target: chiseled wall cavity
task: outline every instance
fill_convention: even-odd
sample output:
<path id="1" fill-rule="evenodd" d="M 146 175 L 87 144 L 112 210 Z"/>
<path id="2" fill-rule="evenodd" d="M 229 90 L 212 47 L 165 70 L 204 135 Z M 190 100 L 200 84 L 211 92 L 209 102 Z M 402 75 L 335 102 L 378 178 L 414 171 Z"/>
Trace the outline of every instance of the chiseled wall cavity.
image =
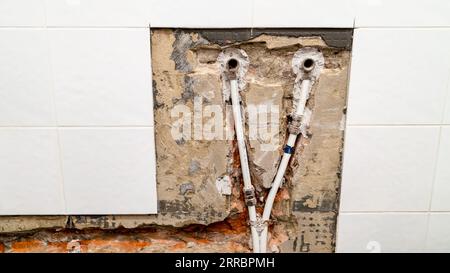
<path id="1" fill-rule="evenodd" d="M 250 63 L 245 78 L 246 84 L 242 94 L 244 109 L 269 103 L 277 107 L 277 119 L 269 119 L 266 124 L 249 124 L 249 111 L 245 112 L 251 173 L 257 192 L 259 211 L 263 208 L 263 201 L 276 172 L 287 132 L 287 115 L 292 109 L 292 92 L 295 78 L 291 65 L 292 56 L 301 47 L 309 46 L 320 48 L 325 58 L 325 66 L 307 105 L 312 111 L 309 138 L 300 140 L 286 175 L 286 180 L 277 197 L 272 215 L 269 250 L 285 252 L 332 252 L 334 248 L 341 159 L 351 38 L 351 30 L 221 30 L 153 29 L 151 37 L 157 164 L 157 181 L 159 204 L 159 215 L 81 216 L 56 216 L 0 217 L 0 252 L 173 252 L 177 251 L 198 252 L 251 252 L 246 210 L 243 200 L 238 156 L 236 144 L 232 138 L 233 128 L 231 112 L 227 110 L 227 98 L 223 98 L 221 74 L 216 58 L 225 47 L 240 48 L 247 53 Z M 198 114 L 214 104 L 222 108 L 224 130 L 222 139 L 209 140 L 203 135 L 196 135 L 196 126 L 205 126 L 211 118 Z M 174 139 L 172 130 L 174 122 L 181 121 L 180 116 L 173 116 L 177 105 L 183 105 L 190 111 L 192 120 L 202 121 L 191 126 L 191 133 Z M 266 128 L 271 140 L 248 135 L 250 126 Z M 271 126 L 278 126 L 278 131 L 270 131 Z"/>

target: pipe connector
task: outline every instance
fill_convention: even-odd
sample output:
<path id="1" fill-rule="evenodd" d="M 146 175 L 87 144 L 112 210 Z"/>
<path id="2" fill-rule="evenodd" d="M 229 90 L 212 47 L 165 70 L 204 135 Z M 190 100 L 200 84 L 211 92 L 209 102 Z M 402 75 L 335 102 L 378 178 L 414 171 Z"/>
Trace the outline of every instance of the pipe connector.
<path id="1" fill-rule="evenodd" d="M 256 202 L 255 192 L 254 188 L 246 188 L 248 189 L 244 189 L 244 197 L 246 206 L 256 206 L 257 200 Z"/>
<path id="2" fill-rule="evenodd" d="M 299 135 L 301 132 L 301 128 L 302 122 L 301 124 L 302 118 L 302 117 L 297 115 L 293 115 L 292 118 L 292 119 L 288 127 L 289 132 L 290 134 Z"/>
<path id="3" fill-rule="evenodd" d="M 267 220 L 263 220 L 261 216 L 260 218 L 259 215 L 256 220 L 257 221 L 251 221 L 249 222 L 250 226 L 254 227 L 258 233 L 260 235 L 264 230 L 264 229 L 268 227 L 269 221 Z"/>

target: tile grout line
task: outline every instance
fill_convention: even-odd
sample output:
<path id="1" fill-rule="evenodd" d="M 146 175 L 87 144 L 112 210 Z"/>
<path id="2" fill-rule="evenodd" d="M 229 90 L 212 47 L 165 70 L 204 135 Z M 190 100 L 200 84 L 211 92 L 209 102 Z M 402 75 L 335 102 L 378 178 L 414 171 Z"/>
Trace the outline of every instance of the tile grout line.
<path id="1" fill-rule="evenodd" d="M 434 163 L 433 170 L 431 185 L 430 189 L 428 206 L 427 219 L 425 235 L 425 247 L 427 250 L 428 239 L 430 224 L 431 213 L 433 200 L 433 196 L 435 184 L 435 182 L 437 174 L 437 170 L 439 159 L 439 154 L 441 144 L 442 132 L 442 126 L 439 127 L 437 146 L 436 144 L 436 151 Z"/>
<path id="2" fill-rule="evenodd" d="M 424 249 L 428 249 L 428 241 L 430 226 L 430 221 L 431 215 L 429 210 L 427 214 L 427 219 L 425 231 L 424 245 Z M 431 199 L 430 202 L 431 204 Z"/>
<path id="3" fill-rule="evenodd" d="M 135 125 L 118 125 L 120 126 L 113 125 L 109 126 L 87 125 L 83 125 L 67 126 L 63 125 L 47 126 L 40 126 L 19 125 L 15 126 L 0 126 L 0 130 L 5 129 L 35 129 L 60 128 L 58 129 L 64 128 L 71 129 L 69 128 L 78 129 L 109 129 L 107 128 L 114 129 L 120 129 L 118 128 L 127 129 L 138 129 L 143 128 L 141 129 L 150 128 L 154 128 L 154 125 L 141 125 L 143 126 Z"/>
<path id="4" fill-rule="evenodd" d="M 0 29 L 145 29 L 149 27 L 147 26 L 85 26 L 79 25 L 81 26 L 48 26 L 46 21 L 46 24 L 42 26 L 13 26 L 15 25 L 7 26 L 0 26 Z"/>
<path id="5" fill-rule="evenodd" d="M 442 138 L 443 130 L 442 130 L 444 126 L 440 126 L 439 129 L 439 134 L 438 141 L 437 145 L 436 158 L 433 170 L 433 176 L 430 196 L 429 205 L 429 213 L 427 227 L 427 242 L 428 240 L 428 233 L 430 226 L 430 221 L 432 209 L 433 200 L 434 192 L 437 176 L 438 167 L 440 156 L 440 150 Z M 443 125 L 445 120 L 446 112 L 448 106 L 449 90 L 450 74 L 450 70 L 449 68 L 446 86 L 446 95 L 445 97 L 443 111 L 441 117 L 441 124 Z"/>
<path id="6" fill-rule="evenodd" d="M 253 37 L 254 22 L 255 8 L 255 1 L 257 0 L 252 0 L 251 3 L 251 16 L 250 27 L 251 25 L 250 30 L 250 37 Z"/>
<path id="7" fill-rule="evenodd" d="M 431 29 L 450 29 L 450 26 L 416 26 L 413 25 L 409 26 L 354 26 L 354 29 L 363 29 L 382 30 L 405 30 L 422 29 L 426 30 L 426 29 L 430 30 Z"/>
<path id="8" fill-rule="evenodd" d="M 403 123 L 401 124 L 349 124 L 346 126 L 351 127 L 435 127 L 450 126 L 450 122 L 449 124 L 439 123 L 418 124 L 411 124 Z"/>
<path id="9" fill-rule="evenodd" d="M 427 218 L 427 224 L 425 242 L 425 249 L 428 249 L 429 233 L 430 228 L 431 224 L 431 217 L 432 207 L 433 201 L 434 191 L 436 184 L 437 175 L 439 162 L 440 158 L 440 151 L 442 139 L 443 130 L 443 126 L 439 126 L 439 134 L 437 146 L 436 158 L 434 167 L 433 172 L 433 178 L 432 182 L 431 189 L 429 204 L 429 210 Z M 448 105 L 449 93 L 450 92 L 449 88 L 450 84 L 449 85 L 450 79 L 450 70 L 449 68 L 446 86 L 446 95 L 445 97 L 443 110 L 441 118 L 441 124 L 444 124 L 447 109 Z"/>
<path id="10" fill-rule="evenodd" d="M 340 213 L 341 215 L 340 205 L 341 207 L 341 200 L 343 200 L 343 191 L 342 191 L 344 180 L 345 174 L 344 168 L 345 168 L 344 164 L 346 155 L 345 154 L 345 149 L 348 144 L 346 140 L 347 140 L 348 127 L 347 123 L 348 117 L 350 90 L 350 85 L 351 73 L 352 69 L 354 41 L 355 32 L 353 28 L 352 32 L 352 43 L 350 53 L 350 59 L 348 67 L 347 76 L 347 86 L 346 103 L 345 101 L 346 108 L 345 115 L 344 113 L 345 118 L 342 135 L 343 139 L 342 142 L 341 155 L 342 153 L 340 166 L 341 168 L 341 176 L 339 188 L 337 210 L 336 222 L 335 235 L 335 251 L 338 249 L 339 239 Z M 355 22 L 355 18 L 354 17 L 353 26 L 354 27 Z"/>
<path id="11" fill-rule="evenodd" d="M 450 210 L 448 211 L 431 211 L 427 210 L 419 211 L 408 211 L 404 210 L 406 211 L 341 211 L 338 213 L 347 214 L 450 214 Z"/>
<path id="12" fill-rule="evenodd" d="M 47 9 L 46 5 L 44 9 L 45 11 L 45 25 L 44 29 L 47 40 L 46 39 L 47 45 L 47 52 L 51 75 L 51 91 L 52 101 L 54 116 L 55 127 L 57 141 L 58 153 L 58 162 L 61 178 L 61 191 L 64 204 L 64 213 L 67 214 L 67 201 L 65 187 L 65 183 L 63 167 L 62 158 L 62 150 L 61 139 L 59 130 L 58 126 L 58 116 L 56 102 L 56 97 L 55 90 L 56 88 L 52 54 L 51 45 L 51 40 L 50 33 L 47 27 Z"/>
<path id="13" fill-rule="evenodd" d="M 442 135 L 442 126 L 439 127 L 437 146 L 436 144 L 436 153 L 435 160 L 433 168 L 433 172 L 431 188 L 431 192 L 429 198 L 428 211 L 431 212 L 432 208 L 433 194 L 437 172 L 438 164 L 440 155 L 440 151 Z"/>
<path id="14" fill-rule="evenodd" d="M 0 29 L 14 28 L 29 29 L 38 29 L 42 28 L 55 29 L 109 29 L 143 29 L 148 28 L 148 25 L 137 25 L 133 26 L 117 25 L 47 25 L 46 21 L 46 25 L 42 26 L 38 25 L 6 25 L 0 26 Z M 333 26 L 329 26 L 319 27 L 324 28 L 336 29 L 345 28 L 357 30 L 357 29 L 368 30 L 423 30 L 450 30 L 450 26 L 386 26 L 358 27 L 354 25 L 352 26 Z M 254 23 L 253 13 L 252 11 L 251 24 L 249 27 L 233 26 L 215 26 L 217 27 L 185 26 L 176 25 L 152 26 L 155 28 L 189 28 L 224 29 L 247 28 L 267 28 L 267 26 L 255 26 Z M 277 27 L 281 29 L 286 28 L 305 28 L 302 26 L 298 25 L 297 26 L 281 27 Z"/>
<path id="15" fill-rule="evenodd" d="M 446 94 L 444 103 L 444 107 L 443 112 L 441 118 L 441 124 L 444 125 L 447 110 L 449 106 L 448 103 L 448 101 L 450 97 L 449 92 L 450 94 L 450 68 L 449 66 L 448 73 L 446 87 Z"/>

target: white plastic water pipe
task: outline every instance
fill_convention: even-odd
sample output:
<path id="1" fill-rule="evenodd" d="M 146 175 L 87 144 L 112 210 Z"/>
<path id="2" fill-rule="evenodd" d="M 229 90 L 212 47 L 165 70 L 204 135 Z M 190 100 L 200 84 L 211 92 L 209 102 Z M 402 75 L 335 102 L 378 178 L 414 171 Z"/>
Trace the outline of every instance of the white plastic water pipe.
<path id="1" fill-rule="evenodd" d="M 267 197 L 263 213 L 262 220 L 263 222 L 267 223 L 270 218 L 271 212 L 276 195 L 281 184 L 295 145 L 297 138 L 297 134 L 290 133 L 284 151 L 277 173 L 274 180 L 270 191 Z M 303 118 L 307 100 L 308 100 L 312 85 L 311 79 L 305 79 L 301 82 L 300 89 L 300 97 L 293 115 L 295 117 Z M 266 223 L 261 233 L 260 240 L 260 249 L 261 253 L 265 253 L 267 248 L 268 225 Z"/>
<path id="2" fill-rule="evenodd" d="M 312 81 L 309 79 L 305 79 L 301 82 L 300 89 L 300 96 L 294 113 L 293 116 L 296 116 L 303 117 L 305 110 L 306 104 L 309 97 L 312 85 Z"/>
<path id="3" fill-rule="evenodd" d="M 279 167 L 270 191 L 267 198 L 262 218 L 258 217 L 256 211 L 256 202 L 254 188 L 251 182 L 248 160 L 244 136 L 244 130 L 240 105 L 240 101 L 239 88 L 237 78 L 237 74 L 239 63 L 236 59 L 228 59 L 225 73 L 228 77 L 229 82 L 235 129 L 242 171 L 244 186 L 245 201 L 249 212 L 249 217 L 251 228 L 253 252 L 258 253 L 265 253 L 267 246 L 268 227 L 267 223 L 270 218 L 271 212 L 276 195 L 281 184 L 295 145 L 298 135 L 302 133 L 305 124 L 307 123 L 304 116 L 307 101 L 311 91 L 312 85 L 317 78 L 323 64 L 323 58 L 321 54 L 317 57 L 317 51 L 312 51 L 314 58 L 304 59 L 301 61 L 299 69 L 303 73 L 298 75 L 298 80 L 300 80 L 299 95 L 295 102 L 295 109 L 292 114 L 293 120 L 289 127 L 289 135 Z M 296 68 L 298 64 L 295 56 L 293 64 L 296 75 L 299 70 Z M 306 50 L 300 50 L 296 55 L 307 53 L 311 53 L 311 49 L 307 49 L 306 52 L 300 52 Z M 298 84 L 296 80 L 296 89 Z"/>
<path id="4" fill-rule="evenodd" d="M 240 99 L 238 87 L 237 79 L 230 79 L 230 89 L 234 123 L 235 130 L 238 146 L 239 153 L 242 172 L 244 185 L 244 192 L 249 191 L 247 190 L 254 191 L 251 181 L 247 154 L 245 142 L 244 138 L 244 134 L 240 104 Z M 257 215 L 255 205 L 251 206 L 248 206 L 249 219 L 251 224 L 251 229 L 253 249 L 253 253 L 260 253 L 260 244 L 259 235 L 257 230 L 254 224 L 257 220 Z"/>
<path id="5" fill-rule="evenodd" d="M 232 106 L 235 130 L 237 140 L 241 166 L 244 184 L 244 188 L 253 188 L 251 182 L 247 153 L 245 144 L 243 127 L 241 111 L 239 94 L 237 81 L 238 80 L 234 79 L 230 81 Z"/>

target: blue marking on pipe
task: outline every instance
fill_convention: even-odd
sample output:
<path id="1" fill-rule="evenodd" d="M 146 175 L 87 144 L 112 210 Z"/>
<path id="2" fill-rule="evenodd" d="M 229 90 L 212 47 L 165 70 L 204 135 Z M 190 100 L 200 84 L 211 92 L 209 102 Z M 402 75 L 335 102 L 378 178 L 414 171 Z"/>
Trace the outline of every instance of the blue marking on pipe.
<path id="1" fill-rule="evenodd" d="M 288 145 L 287 144 L 284 148 L 284 153 L 291 154 L 293 154 L 294 150 L 293 147 L 292 147 Z"/>

